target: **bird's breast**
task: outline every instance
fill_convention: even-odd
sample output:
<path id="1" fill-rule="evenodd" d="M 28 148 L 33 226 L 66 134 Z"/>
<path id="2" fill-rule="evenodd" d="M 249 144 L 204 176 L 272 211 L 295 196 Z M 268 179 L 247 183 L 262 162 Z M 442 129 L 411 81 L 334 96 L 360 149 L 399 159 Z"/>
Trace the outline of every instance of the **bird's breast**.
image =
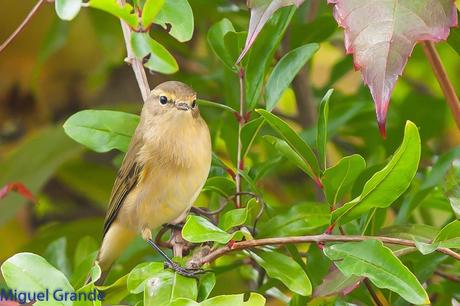
<path id="1" fill-rule="evenodd" d="M 205 182 L 209 172 L 211 161 L 211 146 L 209 132 L 205 125 L 198 130 L 188 131 L 170 138 L 166 137 L 157 138 L 155 142 L 146 143 L 140 152 L 140 157 L 144 162 L 138 185 L 136 186 L 137 194 L 131 205 L 133 210 L 133 215 L 137 220 L 132 220 L 133 224 L 154 228 L 178 218 L 182 214 L 189 209 L 199 194 Z"/>

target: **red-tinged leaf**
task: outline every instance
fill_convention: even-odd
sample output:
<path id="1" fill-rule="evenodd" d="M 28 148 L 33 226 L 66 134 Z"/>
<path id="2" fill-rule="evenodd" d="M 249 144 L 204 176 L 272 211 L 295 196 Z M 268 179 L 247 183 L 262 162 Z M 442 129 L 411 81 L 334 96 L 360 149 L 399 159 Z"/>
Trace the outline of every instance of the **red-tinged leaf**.
<path id="1" fill-rule="evenodd" d="M 21 183 L 9 183 L 0 189 L 0 199 L 4 198 L 9 192 L 14 191 L 18 193 L 23 197 L 28 200 L 34 203 L 37 203 L 36 199 L 30 190 Z"/>
<path id="2" fill-rule="evenodd" d="M 252 45 L 265 24 L 272 15 L 279 9 L 283 7 L 293 5 L 300 6 L 305 0 L 248 0 L 247 3 L 251 11 L 248 33 L 245 44 L 245 46 L 240 55 L 237 61 L 237 64 L 241 62 L 241 61 Z"/>
<path id="3" fill-rule="evenodd" d="M 376 113 L 380 131 L 384 137 L 387 111 L 391 94 L 398 78 L 401 74 L 416 43 L 420 41 L 432 41 L 437 42 L 447 39 L 451 27 L 457 26 L 457 11 L 453 0 L 407 0 L 403 1 L 395 0 L 328 0 L 329 3 L 334 5 L 334 16 L 339 25 L 345 29 L 345 46 L 348 54 L 353 54 L 355 69 L 362 71 L 364 83 L 368 85 L 376 105 Z"/>
<path id="4" fill-rule="evenodd" d="M 313 293 L 313 297 L 326 296 L 335 295 L 339 295 L 346 296 L 359 286 L 364 277 L 358 276 L 353 275 L 348 277 L 344 276 L 338 269 L 334 269 L 333 271 L 328 274 L 320 285 L 316 287 Z"/>

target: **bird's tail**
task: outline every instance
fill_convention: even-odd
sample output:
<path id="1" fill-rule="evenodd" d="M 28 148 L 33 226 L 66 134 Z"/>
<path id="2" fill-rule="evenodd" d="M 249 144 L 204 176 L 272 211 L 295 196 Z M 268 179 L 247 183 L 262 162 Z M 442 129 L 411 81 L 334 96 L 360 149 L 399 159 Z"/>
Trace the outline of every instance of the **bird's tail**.
<path id="1" fill-rule="evenodd" d="M 100 277 L 95 283 L 95 285 L 99 286 L 103 285 L 109 273 L 112 266 L 115 261 L 123 252 L 128 246 L 134 238 L 136 234 L 132 231 L 114 222 L 111 226 L 104 237 L 99 251 L 97 256 L 96 261 L 100 267 L 102 272 Z M 87 285 L 91 280 L 91 276 L 88 276 L 86 283 Z"/>

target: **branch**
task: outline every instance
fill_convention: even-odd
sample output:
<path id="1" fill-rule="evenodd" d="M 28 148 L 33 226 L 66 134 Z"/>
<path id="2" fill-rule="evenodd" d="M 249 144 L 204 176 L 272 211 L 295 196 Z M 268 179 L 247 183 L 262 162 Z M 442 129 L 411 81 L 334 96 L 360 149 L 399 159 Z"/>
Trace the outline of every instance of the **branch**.
<path id="1" fill-rule="evenodd" d="M 39 0 L 26 17 L 23 21 L 18 27 L 5 41 L 0 47 L 0 52 L 2 52 L 11 42 L 24 28 L 41 6 L 46 0 Z"/>
<path id="2" fill-rule="evenodd" d="M 131 65 L 141 92 L 142 97 L 144 102 L 146 101 L 150 93 L 150 89 L 145 71 L 143 65 L 142 61 L 136 58 L 133 53 L 130 42 L 131 38 L 131 29 L 124 21 L 120 19 L 122 29 L 127 51 L 127 55 L 128 61 Z M 123 6 L 126 4 L 125 0 L 117 0 L 119 5 Z"/>
<path id="3" fill-rule="evenodd" d="M 452 85 L 450 81 L 436 49 L 433 42 L 426 41 L 423 44 L 425 54 L 429 61 L 436 77 L 445 97 L 448 104 L 450 108 L 455 121 L 458 128 L 460 129 L 460 102 Z"/>
<path id="4" fill-rule="evenodd" d="M 240 106 L 239 113 L 237 117 L 238 121 L 238 133 L 237 156 L 237 170 L 235 175 L 236 191 L 237 196 L 236 197 L 236 207 L 239 208 L 241 207 L 241 201 L 240 197 L 241 189 L 241 178 L 240 171 L 244 170 L 244 156 L 242 156 L 242 139 L 241 137 L 242 129 L 246 121 L 244 110 L 244 82 L 245 72 L 241 66 L 238 73 L 239 81 L 240 98 L 239 105 Z"/>
<path id="5" fill-rule="evenodd" d="M 226 254 L 235 251 L 247 249 L 261 246 L 272 245 L 279 245 L 303 243 L 314 243 L 337 242 L 358 242 L 372 239 L 381 241 L 381 242 L 386 244 L 401 245 L 415 247 L 415 242 L 408 240 L 396 238 L 379 236 L 362 236 L 348 235 L 350 236 L 321 234 L 322 235 L 281 237 L 259 239 L 237 242 L 224 246 L 215 250 L 203 257 L 198 259 L 194 259 L 200 266 L 209 263 Z M 460 255 L 450 249 L 440 247 L 435 250 L 437 251 L 450 256 L 460 261 Z"/>

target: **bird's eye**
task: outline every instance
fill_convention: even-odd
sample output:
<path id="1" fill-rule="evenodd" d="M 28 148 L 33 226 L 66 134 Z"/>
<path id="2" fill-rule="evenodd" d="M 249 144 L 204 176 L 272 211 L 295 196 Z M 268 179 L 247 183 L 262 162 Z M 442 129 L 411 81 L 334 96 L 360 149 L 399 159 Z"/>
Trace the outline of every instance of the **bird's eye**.
<path id="1" fill-rule="evenodd" d="M 194 100 L 191 105 L 192 108 L 195 108 L 196 104 L 196 100 Z"/>
<path id="2" fill-rule="evenodd" d="M 160 104 L 164 105 L 167 104 L 168 100 L 169 99 L 165 96 L 160 96 L 159 100 Z"/>

